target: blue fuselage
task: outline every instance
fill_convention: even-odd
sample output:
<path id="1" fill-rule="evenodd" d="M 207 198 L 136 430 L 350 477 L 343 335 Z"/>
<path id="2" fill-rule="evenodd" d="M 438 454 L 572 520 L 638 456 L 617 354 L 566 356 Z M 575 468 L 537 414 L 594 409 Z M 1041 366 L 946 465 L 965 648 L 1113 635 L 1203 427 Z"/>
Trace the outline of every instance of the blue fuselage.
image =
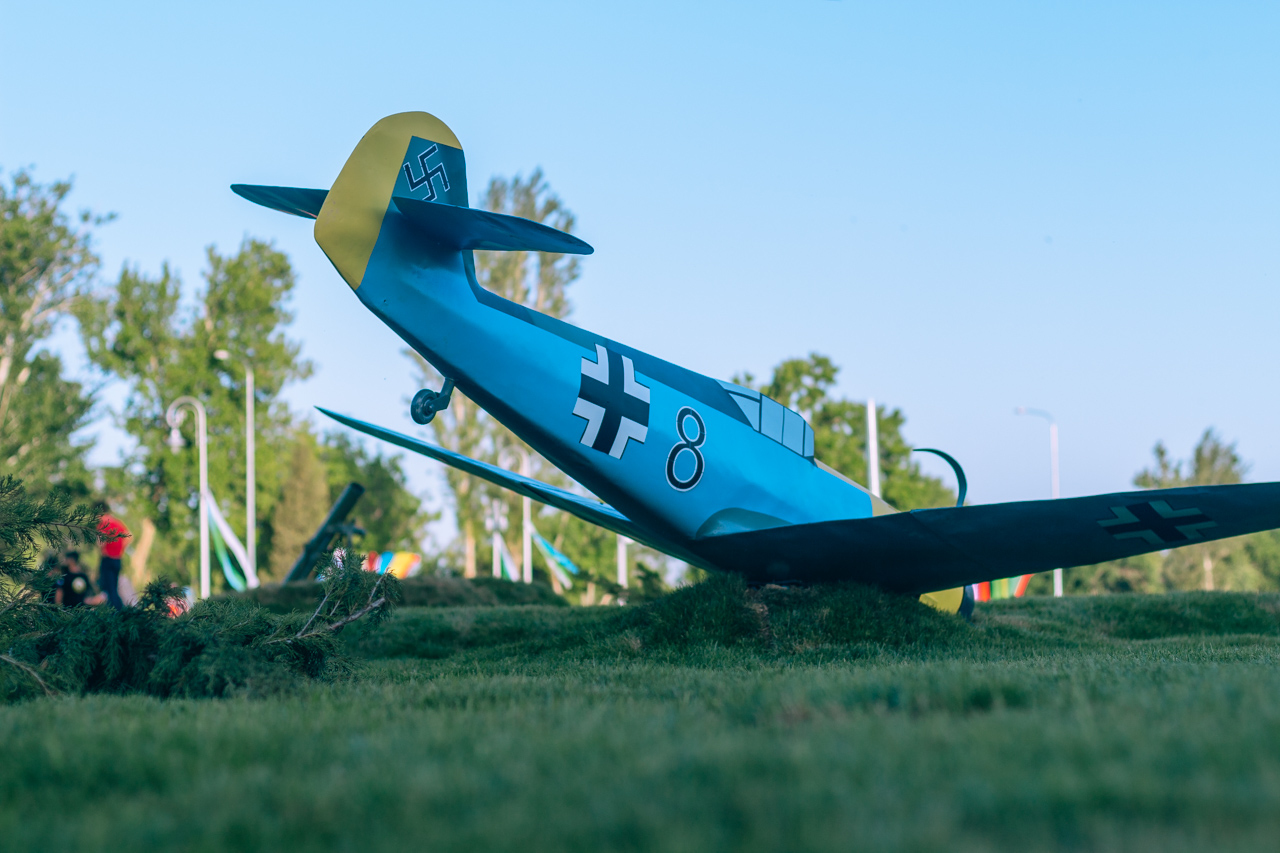
<path id="1" fill-rule="evenodd" d="M 819 466 L 813 459 L 812 432 L 798 415 L 749 390 L 716 381 L 495 296 L 477 285 L 471 254 L 428 243 L 400 214 L 390 211 L 384 222 L 358 294 L 362 302 L 462 391 L 543 456 L 651 534 L 651 543 L 698 556 L 700 539 L 722 533 L 780 525 L 872 516 L 872 499 L 863 489 Z"/>

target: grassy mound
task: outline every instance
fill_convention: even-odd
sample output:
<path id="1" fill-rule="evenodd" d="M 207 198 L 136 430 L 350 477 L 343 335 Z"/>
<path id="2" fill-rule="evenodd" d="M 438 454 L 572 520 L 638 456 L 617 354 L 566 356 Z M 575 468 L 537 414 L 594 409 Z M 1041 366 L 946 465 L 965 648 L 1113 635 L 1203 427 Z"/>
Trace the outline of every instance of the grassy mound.
<path id="1" fill-rule="evenodd" d="M 813 661 L 863 658 L 886 654 L 916 658 L 962 655 L 969 658 L 1012 659 L 1064 649 L 1103 648 L 1126 642 L 1191 637 L 1280 636 L 1280 594 L 1184 593 L 1166 595 L 1023 599 L 980 604 L 971 623 L 922 605 L 917 599 L 854 584 L 749 589 L 735 576 L 717 576 L 644 605 L 632 607 L 569 608 L 561 606 L 414 608 L 401 609 L 379 627 L 353 631 L 348 639 L 355 654 L 368 659 L 410 658 L 439 659 L 465 654 L 521 660 L 559 652 L 595 657 L 618 656 L 694 662 L 708 649 L 729 649 L 748 656 Z"/>
<path id="2" fill-rule="evenodd" d="M 484 577 L 469 579 L 452 577 L 421 576 L 404 579 L 400 583 L 405 607 L 485 607 L 523 605 L 569 606 L 546 585 L 517 583 L 508 580 Z M 310 580 L 283 584 L 267 584 L 244 593 L 232 593 L 228 597 L 250 600 L 276 613 L 314 610 L 323 593 L 320 582 Z"/>
<path id="3" fill-rule="evenodd" d="M 900 596 L 853 584 L 803 588 L 768 587 L 749 590 L 737 576 L 719 576 L 640 606 L 620 608 L 553 608 L 549 607 L 410 609 L 399 612 L 381 628 L 352 635 L 355 651 L 369 658 L 411 657 L 437 659 L 468 651 L 487 650 L 490 656 L 525 656 L 573 650 L 592 655 L 657 655 L 665 659 L 710 648 L 730 648 L 767 655 L 838 652 L 843 656 L 889 649 L 950 647 L 970 640 L 973 631 L 960 617 L 940 613 L 919 603 L 914 597 Z"/>

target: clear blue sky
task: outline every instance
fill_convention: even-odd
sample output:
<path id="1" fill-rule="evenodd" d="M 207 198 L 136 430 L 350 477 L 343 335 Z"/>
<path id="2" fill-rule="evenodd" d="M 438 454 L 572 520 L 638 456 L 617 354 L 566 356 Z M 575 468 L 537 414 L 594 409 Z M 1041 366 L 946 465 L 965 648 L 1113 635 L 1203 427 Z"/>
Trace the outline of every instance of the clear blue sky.
<path id="1" fill-rule="evenodd" d="M 318 371 L 287 394 L 299 412 L 320 403 L 395 427 L 411 427 L 403 401 L 415 390 L 397 338 L 363 311 L 314 244 L 308 222 L 253 207 L 227 190 L 233 181 L 327 187 L 362 133 L 384 114 L 421 108 L 445 119 L 465 145 L 473 193 L 489 179 L 542 167 L 596 249 L 572 291 L 576 323 L 720 378 L 745 369 L 761 375 L 781 359 L 820 350 L 844 367 L 839 391 L 904 409 L 910 441 L 947 450 L 964 462 L 975 502 L 1046 497 L 1049 488 L 1045 425 L 1013 414 L 1016 404 L 1050 409 L 1061 423 L 1064 496 L 1125 488 L 1159 438 L 1184 457 L 1204 427 L 1215 426 L 1254 464 L 1252 479 L 1280 479 L 1280 395 L 1276 395 L 1280 313 L 1280 6 L 1272 4 L 718 2 L 684 3 L 396 3 L 40 4 L 2 0 L 5 75 L 0 87 L 0 169 L 34 164 L 41 180 L 75 175 L 74 204 L 120 214 L 99 240 L 108 276 L 127 260 L 153 272 L 167 258 L 190 287 L 199 284 L 206 244 L 231 251 L 246 233 L 275 240 L 300 270 L 294 331 Z M 436 487 L 431 462 L 407 463 L 420 490 Z M 98 458 L 114 459 L 120 438 L 104 423 Z M 75 362 L 71 334 L 58 339 Z"/>

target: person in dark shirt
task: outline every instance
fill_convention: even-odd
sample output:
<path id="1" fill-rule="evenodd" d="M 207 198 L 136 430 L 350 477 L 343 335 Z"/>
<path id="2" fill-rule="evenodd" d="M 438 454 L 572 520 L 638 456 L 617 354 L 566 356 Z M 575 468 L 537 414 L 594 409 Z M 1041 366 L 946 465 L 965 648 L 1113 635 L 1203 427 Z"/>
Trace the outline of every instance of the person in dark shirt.
<path id="1" fill-rule="evenodd" d="M 54 601 L 61 606 L 70 607 L 101 604 L 107 600 L 106 594 L 95 591 L 87 574 L 83 571 L 79 561 L 79 552 L 69 551 L 65 556 L 62 566 L 62 575 L 58 578 Z"/>

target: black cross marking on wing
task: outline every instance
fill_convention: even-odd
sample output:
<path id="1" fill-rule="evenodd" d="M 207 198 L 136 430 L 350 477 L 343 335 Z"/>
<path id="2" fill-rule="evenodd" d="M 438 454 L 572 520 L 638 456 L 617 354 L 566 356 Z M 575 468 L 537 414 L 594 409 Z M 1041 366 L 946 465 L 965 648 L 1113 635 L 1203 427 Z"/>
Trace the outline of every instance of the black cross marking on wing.
<path id="1" fill-rule="evenodd" d="M 1153 545 L 1180 543 L 1201 539 L 1200 530 L 1217 526 L 1216 522 L 1196 508 L 1174 510 L 1164 500 L 1145 503 L 1137 503 L 1119 507 L 1111 507 L 1114 518 L 1099 520 L 1098 524 L 1116 539 L 1142 539 Z"/>

